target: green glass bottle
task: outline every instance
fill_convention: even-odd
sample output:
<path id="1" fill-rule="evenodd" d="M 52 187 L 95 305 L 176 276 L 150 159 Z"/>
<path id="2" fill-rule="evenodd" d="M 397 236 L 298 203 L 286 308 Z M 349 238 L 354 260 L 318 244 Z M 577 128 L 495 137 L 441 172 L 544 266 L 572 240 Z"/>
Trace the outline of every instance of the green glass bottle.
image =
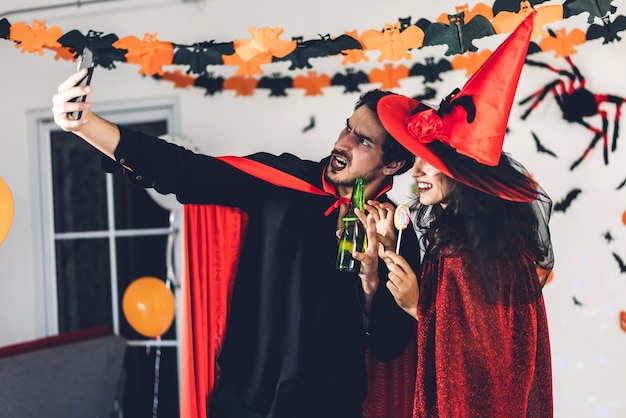
<path id="1" fill-rule="evenodd" d="M 363 252 L 366 244 L 365 240 L 366 234 L 365 229 L 355 213 L 355 207 L 364 212 L 364 180 L 361 178 L 356 178 L 348 211 L 342 219 L 342 224 L 341 235 L 339 241 L 336 265 L 336 270 L 354 273 L 359 273 L 360 269 L 360 262 L 352 257 L 353 251 Z"/>

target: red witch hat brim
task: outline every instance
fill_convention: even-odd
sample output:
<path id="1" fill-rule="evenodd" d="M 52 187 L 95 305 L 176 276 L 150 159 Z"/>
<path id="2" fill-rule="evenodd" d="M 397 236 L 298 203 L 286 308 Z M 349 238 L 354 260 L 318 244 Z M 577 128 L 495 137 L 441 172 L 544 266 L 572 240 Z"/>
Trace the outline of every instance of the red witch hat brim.
<path id="1" fill-rule="evenodd" d="M 494 193 L 492 187 L 479 180 L 477 185 L 475 176 L 463 176 L 449 168 L 449 153 L 444 157 L 441 151 L 442 147 L 451 147 L 458 154 L 471 158 L 480 165 L 490 167 L 497 166 L 501 157 L 504 138 L 518 82 L 528 49 L 536 12 L 532 12 L 516 29 L 493 53 L 490 57 L 468 81 L 460 91 L 455 92 L 445 99 L 437 110 L 433 109 L 418 101 L 402 95 L 387 95 L 378 102 L 377 112 L 382 124 L 391 135 L 408 150 L 448 176 L 477 189 L 511 200 L 521 200 L 528 201 L 527 197 L 520 199 L 517 193 L 511 190 Z"/>

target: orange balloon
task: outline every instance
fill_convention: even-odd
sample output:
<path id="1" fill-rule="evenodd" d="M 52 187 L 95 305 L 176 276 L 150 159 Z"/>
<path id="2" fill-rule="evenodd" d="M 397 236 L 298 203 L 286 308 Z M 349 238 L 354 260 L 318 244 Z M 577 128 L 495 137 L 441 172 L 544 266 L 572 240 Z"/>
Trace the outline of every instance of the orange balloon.
<path id="1" fill-rule="evenodd" d="M 626 224 L 626 211 L 624 211 L 622 215 L 622 222 L 625 226 Z"/>
<path id="2" fill-rule="evenodd" d="M 14 214 L 14 204 L 11 192 L 8 186 L 4 180 L 0 176 L 0 246 L 8 234 L 9 230 L 10 230 Z"/>
<path id="3" fill-rule="evenodd" d="M 172 324 L 175 312 L 175 299 L 171 290 L 167 288 L 165 282 L 155 277 L 145 276 L 135 280 L 129 285 L 124 293 L 122 303 L 123 311 L 126 318 L 130 325 L 139 333 L 147 337 L 155 338 L 166 332 Z"/>

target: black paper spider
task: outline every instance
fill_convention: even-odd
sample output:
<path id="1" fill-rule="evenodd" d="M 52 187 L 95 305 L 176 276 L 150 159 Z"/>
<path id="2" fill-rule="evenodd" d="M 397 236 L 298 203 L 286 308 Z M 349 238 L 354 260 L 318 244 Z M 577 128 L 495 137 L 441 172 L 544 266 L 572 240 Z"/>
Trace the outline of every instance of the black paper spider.
<path id="1" fill-rule="evenodd" d="M 615 109 L 613 123 L 613 133 L 610 151 L 615 152 L 619 131 L 619 121 L 621 117 L 621 108 L 625 98 L 608 94 L 594 94 L 585 87 L 585 78 L 569 57 L 564 57 L 571 67 L 571 71 L 557 69 L 547 64 L 526 59 L 525 64 L 546 68 L 565 78 L 559 78 L 549 83 L 539 90 L 519 102 L 520 106 L 532 100 L 528 108 L 520 119 L 525 120 L 549 92 L 553 95 L 561 110 L 565 120 L 571 123 L 578 123 L 594 133 L 594 137 L 581 156 L 570 166 L 570 170 L 575 169 L 596 145 L 598 141 L 602 138 L 604 162 L 608 166 L 608 141 L 609 121 L 607 105 L 612 105 Z M 598 128 L 583 120 L 598 115 L 602 118 L 602 127 Z"/>

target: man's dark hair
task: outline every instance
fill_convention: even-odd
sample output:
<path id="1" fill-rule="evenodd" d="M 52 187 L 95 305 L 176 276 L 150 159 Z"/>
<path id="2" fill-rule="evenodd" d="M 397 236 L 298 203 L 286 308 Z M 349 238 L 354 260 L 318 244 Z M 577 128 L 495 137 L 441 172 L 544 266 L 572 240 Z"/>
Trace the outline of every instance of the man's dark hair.
<path id="1" fill-rule="evenodd" d="M 404 161 L 404 165 L 395 174 L 396 176 L 409 170 L 413 166 L 415 156 L 407 150 L 386 131 L 385 139 L 382 147 L 383 153 L 383 163 L 386 165 L 394 161 Z M 380 123 L 377 110 L 377 105 L 380 99 L 385 96 L 390 95 L 395 93 L 378 89 L 373 89 L 362 94 L 356 103 L 355 110 L 365 105 L 374 113 L 379 121 Z"/>

